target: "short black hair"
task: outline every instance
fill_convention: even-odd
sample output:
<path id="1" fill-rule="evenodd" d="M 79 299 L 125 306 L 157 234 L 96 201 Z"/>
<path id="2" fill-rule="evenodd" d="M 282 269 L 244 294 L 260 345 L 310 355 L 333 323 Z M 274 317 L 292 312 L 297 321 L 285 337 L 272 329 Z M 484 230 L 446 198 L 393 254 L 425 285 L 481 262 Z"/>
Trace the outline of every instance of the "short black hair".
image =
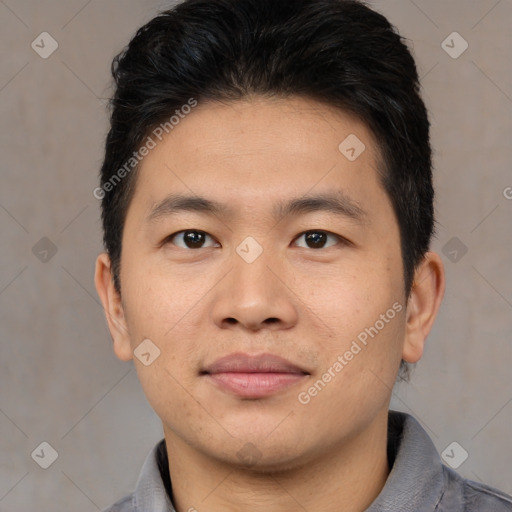
<path id="1" fill-rule="evenodd" d="M 104 161 L 101 170 L 102 217 L 105 247 L 111 258 L 114 283 L 119 294 L 123 226 L 136 183 L 137 163 L 133 157 L 151 132 L 174 114 L 192 101 L 235 101 L 254 95 L 283 98 L 297 96 L 313 99 L 356 116 L 370 129 L 378 146 L 380 157 L 379 173 L 382 184 L 392 203 L 400 231 L 406 297 L 410 294 L 415 269 L 428 251 L 434 228 L 432 169 L 428 114 L 420 94 L 420 85 L 415 62 L 404 40 L 384 16 L 357 0 L 186 0 L 160 14 L 138 30 L 126 48 L 114 58 L 112 69 L 116 90 L 110 102 L 111 126 L 106 140 Z"/>

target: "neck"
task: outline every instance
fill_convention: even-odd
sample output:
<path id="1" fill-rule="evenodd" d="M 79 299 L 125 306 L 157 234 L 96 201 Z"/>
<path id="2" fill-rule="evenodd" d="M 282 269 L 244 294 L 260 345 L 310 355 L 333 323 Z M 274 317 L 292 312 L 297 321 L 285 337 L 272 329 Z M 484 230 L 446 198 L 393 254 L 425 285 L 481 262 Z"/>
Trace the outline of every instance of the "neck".
<path id="1" fill-rule="evenodd" d="M 339 446 L 333 447 L 326 453 L 311 459 L 305 464 L 278 471 L 242 469 L 238 466 L 214 459 L 185 443 L 171 431 L 164 428 L 169 461 L 169 468 L 173 492 L 173 502 L 177 512 L 203 512 L 233 512 L 241 510 L 249 512 L 288 512 L 300 510 L 330 512 L 361 512 L 367 509 L 381 491 L 389 474 L 387 455 L 387 409 L 365 430 Z"/>

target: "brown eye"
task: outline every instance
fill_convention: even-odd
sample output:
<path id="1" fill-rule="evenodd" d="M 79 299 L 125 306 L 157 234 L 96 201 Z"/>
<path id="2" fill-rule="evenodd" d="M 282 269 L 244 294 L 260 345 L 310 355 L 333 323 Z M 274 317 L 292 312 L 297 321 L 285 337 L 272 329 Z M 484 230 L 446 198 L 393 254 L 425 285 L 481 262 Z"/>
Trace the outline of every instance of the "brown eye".
<path id="1" fill-rule="evenodd" d="M 176 246 L 181 248 L 188 249 L 199 249 L 207 247 L 211 247 L 214 245 L 204 245 L 208 239 L 213 241 L 213 238 L 205 232 L 197 230 L 186 230 L 175 233 L 166 239 L 166 243 L 171 243 Z"/>
<path id="2" fill-rule="evenodd" d="M 324 231 L 308 231 L 300 235 L 297 240 L 304 239 L 306 245 L 298 245 L 306 248 L 316 249 L 320 249 L 329 247 L 335 245 L 341 241 L 340 237 L 331 233 Z M 329 239 L 333 239 L 334 243 L 327 245 Z"/>

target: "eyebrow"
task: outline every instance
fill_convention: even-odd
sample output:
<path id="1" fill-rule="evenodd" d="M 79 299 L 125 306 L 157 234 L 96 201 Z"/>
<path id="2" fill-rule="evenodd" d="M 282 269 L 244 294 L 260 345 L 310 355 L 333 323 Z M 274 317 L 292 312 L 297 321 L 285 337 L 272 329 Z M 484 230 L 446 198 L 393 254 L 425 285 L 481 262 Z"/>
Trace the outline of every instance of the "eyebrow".
<path id="1" fill-rule="evenodd" d="M 275 219 L 281 219 L 289 216 L 324 211 L 362 223 L 367 217 L 367 213 L 360 207 L 358 203 L 340 191 L 335 193 L 327 193 L 311 196 L 306 196 L 276 203 L 273 209 L 273 215 Z M 172 194 L 153 206 L 145 221 L 150 223 L 181 212 L 194 212 L 213 216 L 226 217 L 233 216 L 234 212 L 230 206 L 204 197 Z"/>

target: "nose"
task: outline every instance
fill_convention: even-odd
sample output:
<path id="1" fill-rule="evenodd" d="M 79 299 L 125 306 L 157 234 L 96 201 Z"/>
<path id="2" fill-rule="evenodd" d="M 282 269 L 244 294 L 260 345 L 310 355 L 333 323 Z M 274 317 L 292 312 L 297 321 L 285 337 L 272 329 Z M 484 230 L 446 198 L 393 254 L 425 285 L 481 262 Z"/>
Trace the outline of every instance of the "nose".
<path id="1" fill-rule="evenodd" d="M 217 326 L 224 329 L 238 326 L 251 331 L 257 331 L 263 329 L 276 330 L 287 329 L 293 326 L 297 321 L 297 312 L 295 296 L 293 292 L 286 283 L 286 273 L 283 268 L 284 263 L 272 257 L 270 251 L 265 251 L 254 261 L 249 263 L 235 253 L 232 260 L 232 269 L 215 289 L 216 293 L 213 305 L 213 319 Z"/>

